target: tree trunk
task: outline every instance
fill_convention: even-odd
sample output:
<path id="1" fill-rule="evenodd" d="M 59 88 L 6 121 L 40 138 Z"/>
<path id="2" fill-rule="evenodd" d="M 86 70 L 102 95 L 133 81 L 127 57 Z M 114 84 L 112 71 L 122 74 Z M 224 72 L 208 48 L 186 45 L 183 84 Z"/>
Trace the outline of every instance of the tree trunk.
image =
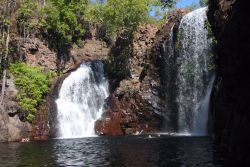
<path id="1" fill-rule="evenodd" d="M 6 41 L 5 54 L 3 60 L 3 71 L 2 84 L 1 97 L 0 101 L 0 105 L 1 107 L 3 106 L 3 102 L 5 91 L 6 80 L 7 68 L 7 60 L 9 49 L 9 41 L 10 35 L 9 37 L 10 26 L 8 26 L 7 29 L 7 36 Z"/>

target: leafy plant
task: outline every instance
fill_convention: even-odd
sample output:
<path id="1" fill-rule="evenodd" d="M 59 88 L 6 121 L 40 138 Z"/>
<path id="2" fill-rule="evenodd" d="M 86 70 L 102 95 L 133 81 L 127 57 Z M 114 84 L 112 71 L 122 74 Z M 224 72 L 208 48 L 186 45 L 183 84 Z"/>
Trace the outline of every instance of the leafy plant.
<path id="1" fill-rule="evenodd" d="M 53 47 L 59 50 L 69 46 L 72 42 L 76 42 L 78 39 L 83 37 L 85 32 L 84 25 L 84 18 L 86 6 L 86 0 L 70 0 L 72 1 L 64 0 L 50 0 L 44 10 L 44 16 L 41 22 L 41 27 L 43 28 L 50 39 L 52 41 Z"/>
<path id="2" fill-rule="evenodd" d="M 121 30 L 124 30 L 130 33 L 134 32 L 139 25 L 146 20 L 150 8 L 150 0 L 110 0 L 103 4 L 98 3 L 93 5 L 89 8 L 87 12 L 87 16 L 88 20 L 93 21 L 99 22 L 103 24 L 107 27 L 108 34 L 110 37 L 114 37 L 117 32 Z"/>
<path id="3" fill-rule="evenodd" d="M 43 69 L 38 67 L 32 67 L 28 66 L 24 63 L 12 63 L 14 64 L 10 64 L 9 68 L 10 72 L 14 74 L 15 78 L 15 84 L 19 90 L 19 93 L 17 97 L 17 100 L 22 109 L 26 111 L 27 116 L 26 119 L 31 122 L 36 114 L 37 108 L 39 105 L 43 100 L 44 95 L 48 92 L 49 88 L 49 82 L 50 78 L 54 76 L 51 72 L 47 73 L 47 74 L 43 72 Z"/>
<path id="4" fill-rule="evenodd" d="M 208 38 L 211 38 L 213 43 L 216 44 L 217 44 L 217 41 L 214 35 L 212 30 L 211 25 L 208 20 L 209 19 L 206 19 L 204 25 L 205 28 L 208 32 Z"/>
<path id="5" fill-rule="evenodd" d="M 18 29 L 20 34 L 21 34 L 25 37 L 28 36 L 30 30 L 34 28 L 34 27 L 38 25 L 38 23 L 35 23 L 31 20 L 37 16 L 39 16 L 38 8 L 38 4 L 32 0 L 24 0 L 21 4 L 20 8 L 18 9 L 17 22 Z"/>

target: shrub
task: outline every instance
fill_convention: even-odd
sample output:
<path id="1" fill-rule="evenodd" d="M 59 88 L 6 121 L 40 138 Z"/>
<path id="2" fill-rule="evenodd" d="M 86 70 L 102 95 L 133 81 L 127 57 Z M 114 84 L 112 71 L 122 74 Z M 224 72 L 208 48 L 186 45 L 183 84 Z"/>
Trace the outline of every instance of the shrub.
<path id="1" fill-rule="evenodd" d="M 43 72 L 43 69 L 38 67 L 32 67 L 28 66 L 24 63 L 12 63 L 14 64 L 10 64 L 9 68 L 10 72 L 14 74 L 15 78 L 15 84 L 19 90 L 19 92 L 17 96 L 17 100 L 22 109 L 26 111 L 26 115 L 27 115 L 26 119 L 31 122 L 36 114 L 37 108 L 39 105 L 43 100 L 44 95 L 48 92 L 49 88 L 49 81 L 51 76 L 53 76 L 51 72 L 47 74 Z"/>
<path id="2" fill-rule="evenodd" d="M 29 34 L 30 30 L 34 29 L 37 25 L 38 27 L 38 18 L 36 17 L 40 17 L 41 10 L 38 10 L 38 3 L 37 3 L 32 0 L 24 0 L 21 4 L 20 8 L 18 9 L 17 22 L 18 29 L 19 33 L 23 35 L 23 37 L 27 37 Z"/>

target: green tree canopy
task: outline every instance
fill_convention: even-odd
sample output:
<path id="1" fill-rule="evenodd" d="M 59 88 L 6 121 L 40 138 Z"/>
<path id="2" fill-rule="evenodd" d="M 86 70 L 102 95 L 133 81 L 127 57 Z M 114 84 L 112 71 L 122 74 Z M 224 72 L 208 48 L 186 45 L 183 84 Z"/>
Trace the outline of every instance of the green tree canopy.
<path id="1" fill-rule="evenodd" d="M 44 17 L 41 23 L 42 28 L 45 29 L 46 32 L 49 36 L 52 41 L 56 41 L 56 46 L 54 47 L 59 48 L 64 47 L 84 36 L 85 29 L 84 28 L 84 18 L 86 7 L 86 3 L 89 3 L 85 0 L 50 0 L 46 6 L 44 10 Z"/>
<path id="2" fill-rule="evenodd" d="M 147 15 L 148 15 L 149 9 L 150 0 L 108 0 L 106 3 L 102 4 L 97 4 L 93 6 L 89 10 L 89 14 L 88 12 L 89 19 L 103 23 L 107 27 L 109 35 L 113 36 L 120 28 L 129 32 L 133 32 L 137 27 L 139 24 L 145 20 Z"/>

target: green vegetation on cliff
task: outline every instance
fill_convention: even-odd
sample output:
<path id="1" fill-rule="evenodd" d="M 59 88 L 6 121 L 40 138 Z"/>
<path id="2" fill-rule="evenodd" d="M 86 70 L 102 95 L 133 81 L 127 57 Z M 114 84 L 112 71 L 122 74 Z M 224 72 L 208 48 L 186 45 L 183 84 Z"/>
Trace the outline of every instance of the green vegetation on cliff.
<path id="1" fill-rule="evenodd" d="M 76 42 L 78 39 L 83 37 L 85 32 L 84 23 L 85 17 L 84 19 L 86 7 L 86 0 L 73 0 L 69 1 L 65 0 L 50 0 L 46 6 L 45 6 L 43 19 L 41 21 L 41 26 L 44 31 L 51 41 L 50 43 L 53 44 L 56 49 L 62 49 L 62 47 L 66 47 L 72 43 L 72 42 Z"/>
<path id="2" fill-rule="evenodd" d="M 152 17 L 150 13 L 152 9 L 157 7 L 162 9 L 162 8 L 171 6 L 176 1 L 174 0 L 122 0 L 109 0 L 105 3 L 98 3 L 90 5 L 86 13 L 86 17 L 89 22 L 96 22 L 100 23 L 105 26 L 107 30 L 107 34 L 110 39 L 115 42 L 114 46 L 109 57 L 107 70 L 111 77 L 122 79 L 126 78 L 130 76 L 130 64 L 131 46 L 133 39 L 134 33 L 140 25 L 148 23 L 161 24 L 163 20 L 158 20 Z M 163 19 L 166 19 L 166 15 L 165 13 Z"/>
<path id="3" fill-rule="evenodd" d="M 20 33 L 26 37 L 30 30 L 35 27 L 42 31 L 50 39 L 52 46 L 57 49 L 62 49 L 62 47 L 69 46 L 72 42 L 76 42 L 80 39 L 84 37 L 86 30 L 86 23 L 97 22 L 105 25 L 109 37 L 114 37 L 119 32 L 123 30 L 132 33 L 136 30 L 139 25 L 148 22 L 157 24 L 157 19 L 152 18 L 150 12 L 152 8 L 157 6 L 161 8 L 170 7 L 177 2 L 174 0 L 110 0 L 100 3 L 87 0 L 49 0 L 43 3 L 37 0 L 25 0 L 21 2 L 17 14 L 17 25 Z"/>
<path id="4" fill-rule="evenodd" d="M 17 100 L 22 109 L 26 111 L 27 113 L 27 120 L 31 122 L 33 119 L 37 110 L 38 105 L 43 101 L 43 99 L 44 95 L 48 92 L 49 88 L 49 81 L 53 74 L 49 72 L 50 73 L 45 73 L 42 68 L 36 67 L 30 67 L 23 63 L 11 63 L 9 67 L 10 72 L 14 74 L 15 78 L 15 84 L 19 90 L 19 93 L 17 97 Z"/>
<path id="5" fill-rule="evenodd" d="M 22 4 L 20 6 L 17 13 L 18 13 L 16 20 L 17 20 L 17 26 L 19 34 L 24 37 L 27 37 L 32 30 L 33 29 L 37 28 L 39 20 L 39 17 L 41 17 L 41 9 L 38 9 L 38 5 L 35 1 L 31 0 L 24 0 Z"/>
<path id="6" fill-rule="evenodd" d="M 98 4 L 92 5 L 90 9 L 88 10 L 88 14 L 89 20 L 100 22 L 106 26 L 108 31 L 109 36 L 114 36 L 114 34 L 122 30 L 124 31 L 128 31 L 130 33 L 135 31 L 139 24 L 145 21 L 149 12 L 150 2 L 149 0 L 122 0 L 124 1 L 118 0 L 110 0 L 106 3 L 102 4 Z"/>

